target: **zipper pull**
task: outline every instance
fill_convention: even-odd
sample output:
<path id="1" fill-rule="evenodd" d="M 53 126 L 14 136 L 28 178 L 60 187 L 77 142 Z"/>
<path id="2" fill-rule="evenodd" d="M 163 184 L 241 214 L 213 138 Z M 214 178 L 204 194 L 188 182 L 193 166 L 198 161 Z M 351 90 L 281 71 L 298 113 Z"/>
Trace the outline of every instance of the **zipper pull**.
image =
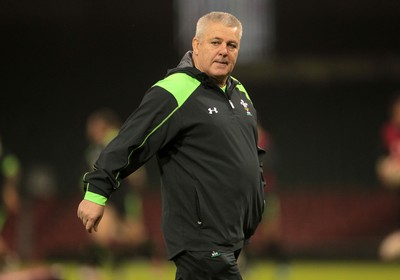
<path id="1" fill-rule="evenodd" d="M 235 109 L 233 102 L 229 99 L 229 102 L 233 110 L 234 109 Z"/>

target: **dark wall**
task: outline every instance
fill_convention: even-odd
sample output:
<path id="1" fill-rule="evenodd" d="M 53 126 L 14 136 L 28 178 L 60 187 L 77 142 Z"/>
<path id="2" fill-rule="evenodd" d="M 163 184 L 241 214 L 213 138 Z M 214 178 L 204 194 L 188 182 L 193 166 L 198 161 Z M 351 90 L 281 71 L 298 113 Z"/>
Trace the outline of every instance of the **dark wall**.
<path id="1" fill-rule="evenodd" d="M 364 1 L 350 0 L 334 0 L 326 1 L 310 0 L 300 1 L 281 0 L 275 1 L 277 9 L 277 41 L 279 53 L 320 53 L 324 54 L 337 53 L 351 53 L 358 55 L 365 53 L 372 53 L 399 52 L 400 40 L 397 35 L 400 24 L 398 20 L 400 9 L 397 0 L 368 0 Z"/>
<path id="2" fill-rule="evenodd" d="M 0 129 L 4 142 L 20 157 L 26 168 L 33 164 L 40 163 L 50 164 L 55 170 L 61 186 L 68 188 L 77 183 L 81 172 L 77 167 L 81 159 L 85 145 L 85 119 L 92 110 L 101 107 L 110 107 L 118 111 L 122 118 L 126 118 L 137 106 L 146 89 L 165 74 L 166 70 L 177 62 L 172 44 L 172 7 L 170 1 L 163 1 L 157 4 L 157 10 L 153 5 L 131 1 L 40 1 L 2 1 L 0 26 L 2 35 L 1 54 L 2 73 L 0 110 L 1 114 Z"/>

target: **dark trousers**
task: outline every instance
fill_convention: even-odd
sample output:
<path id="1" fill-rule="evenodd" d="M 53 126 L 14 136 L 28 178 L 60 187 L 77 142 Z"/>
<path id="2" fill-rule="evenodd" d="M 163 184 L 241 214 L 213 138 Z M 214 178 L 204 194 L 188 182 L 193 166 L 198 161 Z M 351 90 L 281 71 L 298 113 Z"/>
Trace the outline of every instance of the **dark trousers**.
<path id="1" fill-rule="evenodd" d="M 218 252 L 214 251 L 210 252 L 201 252 L 185 251 L 173 259 L 177 268 L 175 280 L 242 280 L 242 278 L 237 263 L 237 259 L 240 253 L 240 249 L 234 252 Z"/>

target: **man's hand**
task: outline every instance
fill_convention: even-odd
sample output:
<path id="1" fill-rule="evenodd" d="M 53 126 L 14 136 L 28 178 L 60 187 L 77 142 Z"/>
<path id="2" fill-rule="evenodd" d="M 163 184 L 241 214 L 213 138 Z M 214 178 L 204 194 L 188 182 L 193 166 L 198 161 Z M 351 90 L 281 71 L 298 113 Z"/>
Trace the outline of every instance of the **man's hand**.
<path id="1" fill-rule="evenodd" d="M 88 200 L 82 200 L 78 207 L 77 214 L 78 218 L 82 221 L 88 233 L 92 233 L 92 229 L 93 230 L 97 232 L 98 224 L 99 224 L 104 212 L 104 206 L 95 203 Z"/>

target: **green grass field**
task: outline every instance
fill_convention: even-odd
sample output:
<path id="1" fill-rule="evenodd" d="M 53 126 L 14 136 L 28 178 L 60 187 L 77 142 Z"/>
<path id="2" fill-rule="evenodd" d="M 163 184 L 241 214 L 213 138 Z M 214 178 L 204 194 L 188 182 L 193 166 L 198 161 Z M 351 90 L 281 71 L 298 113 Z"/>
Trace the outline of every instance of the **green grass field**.
<path id="1" fill-rule="evenodd" d="M 265 279 L 270 280 L 400 280 L 400 263 L 392 263 L 390 264 L 377 262 L 353 261 L 349 262 L 341 261 L 330 262 L 326 261 L 295 261 L 286 267 L 280 267 L 271 262 L 258 262 L 250 264 L 243 273 L 244 280 L 261 280 Z M 112 269 L 108 267 L 104 267 L 99 271 L 101 280 L 174 280 L 175 266 L 171 263 L 164 263 L 156 265 L 152 265 L 146 262 L 126 262 L 117 269 Z M 72 264 L 63 264 L 65 276 L 65 280 L 86 280 L 80 268 L 77 264 Z"/>

